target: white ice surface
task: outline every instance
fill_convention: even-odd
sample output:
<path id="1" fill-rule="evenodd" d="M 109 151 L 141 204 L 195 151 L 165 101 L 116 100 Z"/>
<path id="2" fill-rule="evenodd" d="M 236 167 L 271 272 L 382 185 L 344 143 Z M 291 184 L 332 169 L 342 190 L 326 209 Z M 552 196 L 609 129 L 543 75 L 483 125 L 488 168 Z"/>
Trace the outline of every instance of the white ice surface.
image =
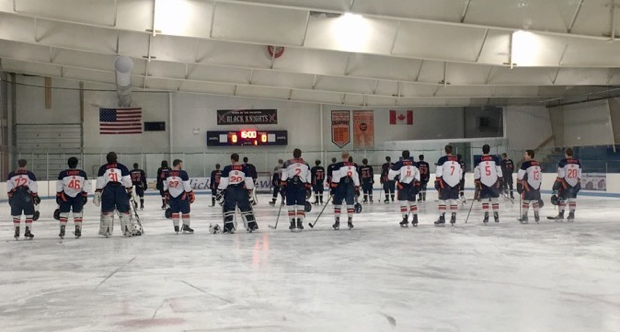
<path id="1" fill-rule="evenodd" d="M 515 220 L 520 206 L 501 201 L 501 224 L 482 225 L 480 205 L 475 205 L 468 224 L 463 224 L 469 205 L 460 209 L 456 227 L 435 228 L 432 223 L 436 218 L 436 203 L 431 200 L 421 207 L 420 228 L 401 229 L 397 225 L 401 218 L 396 204 L 365 205 L 363 214 L 355 216 L 356 229 L 335 231 L 330 228 L 333 214 L 330 206 L 314 230 L 309 228 L 298 234 L 289 232 L 284 210 L 277 231 L 266 226 L 274 223 L 278 209 L 267 205 L 268 196 L 262 196 L 256 209 L 260 231 L 254 234 L 212 235 L 207 232 L 209 222 L 220 222 L 221 209 L 210 207 L 210 196 L 199 195 L 193 207 L 192 226 L 197 232 L 192 235 L 174 235 L 171 221 L 163 219 L 159 197 L 147 196 L 147 209 L 140 214 L 147 234 L 136 238 L 122 238 L 117 220 L 114 237 L 107 239 L 97 236 L 98 212 L 90 202 L 86 211 L 84 236 L 78 240 L 68 237 L 61 241 L 57 236 L 59 224 L 50 217 L 56 204 L 49 199 L 42 203 L 42 218 L 34 225 L 35 240 L 15 242 L 7 204 L 2 208 L 3 222 L 0 227 L 0 331 L 455 331 L 620 331 L 620 234 L 618 200 L 595 198 L 580 199 L 575 223 L 553 223 L 544 216 L 556 214 L 549 202 L 543 210 L 541 224 L 536 224 L 522 225 Z M 316 205 L 307 219 L 314 220 L 319 211 Z"/>

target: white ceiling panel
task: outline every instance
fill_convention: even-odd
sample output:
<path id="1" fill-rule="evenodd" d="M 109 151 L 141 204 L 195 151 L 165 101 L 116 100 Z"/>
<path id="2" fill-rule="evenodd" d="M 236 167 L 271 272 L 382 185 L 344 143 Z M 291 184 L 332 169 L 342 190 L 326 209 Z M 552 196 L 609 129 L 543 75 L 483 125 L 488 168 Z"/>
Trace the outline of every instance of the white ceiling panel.
<path id="1" fill-rule="evenodd" d="M 35 30 L 34 19 L 7 14 L 0 13 L 0 39 L 12 40 L 17 41 L 29 42 L 31 43 L 35 41 Z"/>
<path id="2" fill-rule="evenodd" d="M 147 89 L 162 90 L 174 91 L 179 89 L 179 87 L 182 82 L 181 80 L 170 80 L 155 78 L 150 78 L 150 77 L 145 80 Z"/>
<path id="3" fill-rule="evenodd" d="M 425 61 L 422 66 L 419 72 L 418 77 L 418 82 L 422 82 L 434 84 L 438 84 L 443 81 L 444 77 L 445 67 L 445 63 L 436 62 L 432 61 Z"/>
<path id="4" fill-rule="evenodd" d="M 310 1 L 306 0 L 240 0 L 239 3 L 246 3 L 251 2 L 263 4 L 285 6 L 297 7 L 302 8 L 309 8 L 324 9 L 336 11 L 349 11 L 351 2 L 351 0 L 314 0 Z"/>
<path id="5" fill-rule="evenodd" d="M 153 0 L 118 0 L 118 14 L 116 27 L 120 29 L 133 30 L 143 32 L 153 27 Z"/>
<path id="6" fill-rule="evenodd" d="M 611 42 L 591 40 L 581 39 L 570 40 L 570 44 L 563 59 L 562 64 L 564 66 L 577 67 L 581 66 L 604 67 L 620 67 L 620 43 L 616 42 Z"/>
<path id="7" fill-rule="evenodd" d="M 149 76 L 157 77 L 161 77 L 179 79 L 185 79 L 186 72 L 187 66 L 184 64 L 172 62 L 158 61 L 151 61 L 149 64 Z"/>
<path id="8" fill-rule="evenodd" d="M 0 40 L 0 58 L 7 58 L 27 61 L 40 62 L 50 62 L 50 48 L 43 46 L 20 43 L 2 40 Z"/>
<path id="9" fill-rule="evenodd" d="M 511 32 L 496 30 L 489 30 L 487 37 L 483 44 L 481 43 L 477 46 L 482 48 L 477 50 L 480 52 L 479 57 L 477 62 L 487 64 L 501 65 L 509 63 L 509 55 L 511 36 Z"/>
<path id="10" fill-rule="evenodd" d="M 564 68 L 559 70 L 556 81 L 555 83 L 559 85 L 586 85 L 597 84 L 597 82 L 606 82 L 611 76 L 613 69 L 602 68 L 586 69 L 573 68 L 569 69 Z"/>
<path id="11" fill-rule="evenodd" d="M 368 95 L 370 96 L 366 96 L 366 104 L 369 106 L 395 106 L 397 98 L 393 98 L 382 96 L 378 96 Z"/>
<path id="12" fill-rule="evenodd" d="M 453 63 L 448 63 L 447 70 L 446 81 L 452 85 L 485 84 L 487 78 L 490 70 L 493 67 L 489 66 L 473 65 L 469 64 Z"/>
<path id="13" fill-rule="evenodd" d="M 115 84 L 115 74 L 112 72 L 107 72 L 88 70 L 80 68 L 63 67 L 63 77 L 77 80 L 102 82 L 106 83 Z"/>
<path id="14" fill-rule="evenodd" d="M 195 61 L 199 63 L 211 64 L 230 65 L 259 68 L 269 68 L 271 64 L 271 59 L 268 54 L 266 45 L 257 45 L 241 44 L 211 40 L 199 40 Z M 289 53 L 288 48 L 284 53 Z"/>
<path id="15" fill-rule="evenodd" d="M 440 97 L 444 96 L 449 97 L 480 97 L 491 96 L 493 92 L 493 87 L 489 86 L 468 86 L 446 86 L 444 87 L 440 87 L 435 95 L 435 96 Z"/>
<path id="16" fill-rule="evenodd" d="M 354 94 L 346 94 L 344 100 L 345 98 L 345 104 L 350 105 L 358 105 L 363 106 L 365 102 L 365 97 L 364 95 Z"/>
<path id="17" fill-rule="evenodd" d="M 117 56 L 113 55 L 91 53 L 67 50 L 63 49 L 54 49 L 52 59 L 52 63 L 68 66 L 87 68 L 107 71 L 112 73 L 114 70 L 114 62 Z M 134 58 L 134 72 L 141 72 L 137 69 L 136 61 Z"/>
<path id="18" fill-rule="evenodd" d="M 287 99 L 291 93 L 290 89 L 277 88 L 263 87 L 244 85 L 239 85 L 236 89 L 236 94 L 240 96 L 276 99 Z"/>
<path id="19" fill-rule="evenodd" d="M 316 16 L 312 15 L 310 17 L 304 46 L 312 48 L 336 50 L 340 51 L 353 52 L 383 54 L 389 54 L 398 25 L 397 21 L 364 18 L 364 17 L 357 15 L 346 14 L 338 17 L 327 17 L 323 15 Z"/>
<path id="20" fill-rule="evenodd" d="M 464 22 L 486 25 L 517 28 L 517 29 L 566 32 L 580 1 L 571 0 L 472 0 Z"/>
<path id="21" fill-rule="evenodd" d="M 512 69 L 504 67 L 495 67 L 489 76 L 488 84 L 529 85 L 530 85 L 534 82 L 541 82 L 537 85 L 544 85 L 553 83 L 557 70 L 552 68 L 516 68 Z"/>
<path id="22" fill-rule="evenodd" d="M 365 13 L 375 15 L 401 17 L 407 17 L 433 20 L 459 22 L 467 0 L 392 0 L 388 1 L 382 0 L 357 0 L 353 2 L 352 12 Z"/>
<path id="23" fill-rule="evenodd" d="M 308 11 L 277 8 L 273 8 L 229 3 L 217 3 L 213 25 L 212 38 L 244 41 L 250 41 L 260 43 L 270 43 L 276 45 L 300 45 L 302 41 L 305 30 L 305 25 L 308 15 Z"/>
<path id="24" fill-rule="evenodd" d="M 91 24 L 113 26 L 116 14 L 115 0 L 14 0 L 16 13 L 25 13 L 34 16 L 78 22 L 91 23 Z"/>
<path id="25" fill-rule="evenodd" d="M 54 65 L 38 63 L 22 61 L 15 60 L 9 59 L 3 59 L 2 64 L 3 70 L 9 72 L 15 72 L 35 75 L 48 76 L 52 76 L 61 77 L 61 67 Z"/>
<path id="26" fill-rule="evenodd" d="M 0 0 L 0 11 L 5 11 L 9 12 L 13 11 L 13 0 Z"/>
<path id="27" fill-rule="evenodd" d="M 318 90 L 330 91 L 362 93 L 367 94 L 372 94 L 376 81 L 372 80 L 365 80 L 355 79 L 343 77 L 335 77 L 321 76 L 317 78 L 315 88 Z"/>
<path id="28" fill-rule="evenodd" d="M 315 50 L 307 50 L 292 48 L 287 48 L 281 57 L 275 60 L 274 65 L 274 69 L 286 71 L 292 71 L 304 73 L 323 75 L 345 75 L 350 54 L 338 52 L 327 52 Z"/>
<path id="29" fill-rule="evenodd" d="M 521 97 L 534 96 L 538 96 L 539 92 L 539 88 L 537 87 L 523 86 L 519 87 L 515 87 L 497 86 L 494 90 L 494 95 L 502 97 Z"/>
<path id="30" fill-rule="evenodd" d="M 202 93 L 214 94 L 219 95 L 232 95 L 236 87 L 232 84 L 217 84 L 204 82 L 188 81 L 183 81 L 180 90 L 183 91 Z"/>
<path id="31" fill-rule="evenodd" d="M 393 54 L 397 55 L 437 59 L 447 59 L 461 61 L 475 61 L 477 56 L 485 34 L 485 29 L 475 28 L 460 27 L 412 22 L 402 22 L 393 52 Z"/>
<path id="32" fill-rule="evenodd" d="M 400 96 L 405 97 L 415 97 L 432 96 L 438 87 L 433 85 L 425 85 L 406 83 L 399 83 L 399 87 L 396 89 L 400 91 Z M 389 95 L 393 95 L 398 96 L 397 92 L 395 91 Z"/>
<path id="33" fill-rule="evenodd" d="M 398 85 L 404 83 L 399 83 L 395 81 L 386 81 L 380 80 L 382 81 L 378 81 L 378 83 L 376 86 L 376 91 L 372 94 L 389 96 L 392 95 L 396 95 L 398 91 Z"/>
<path id="34" fill-rule="evenodd" d="M 601 37 L 605 35 L 609 36 L 611 29 L 611 18 L 610 9 L 611 0 L 585 0 L 582 6 L 572 32 L 578 34 L 591 35 Z M 618 20 L 618 8 L 616 8 L 616 20 L 615 24 L 617 33 L 619 31 L 618 27 L 620 23 Z M 616 7 L 618 4 L 616 1 Z"/>
<path id="35" fill-rule="evenodd" d="M 118 54 L 125 55 L 140 59 L 144 58 L 148 55 L 149 43 L 149 35 L 141 33 L 121 31 L 118 37 L 119 38 L 118 49 Z"/>
<path id="36" fill-rule="evenodd" d="M 152 38 L 151 51 L 151 56 L 154 56 L 157 60 L 181 62 L 186 62 L 191 63 L 195 61 L 198 45 L 197 40 L 192 38 L 182 38 L 163 35 L 158 35 Z"/>
<path id="37" fill-rule="evenodd" d="M 252 84 L 295 88 L 302 89 L 312 89 L 313 87 L 314 75 L 304 74 L 296 74 L 264 70 L 254 70 L 252 77 Z"/>
<path id="38" fill-rule="evenodd" d="M 37 20 L 37 28 L 36 39 L 39 43 L 55 46 L 70 48 L 78 50 L 83 50 L 94 51 L 102 53 L 116 53 L 117 32 L 113 30 L 86 26 L 77 26 L 74 24 L 41 20 Z"/>
<path id="39" fill-rule="evenodd" d="M 169 35 L 187 36 L 194 37 L 209 38 L 213 14 L 213 2 L 190 0 L 158 0 L 155 21 L 155 29 L 159 31 L 158 33 Z"/>
<path id="40" fill-rule="evenodd" d="M 423 61 L 419 60 L 370 55 L 360 54 L 355 54 L 351 59 L 349 63 L 348 74 L 352 76 L 384 78 L 398 80 L 414 80 L 417 76 L 417 74 Z"/>
<path id="41" fill-rule="evenodd" d="M 192 80 L 207 81 L 231 83 L 249 84 L 251 73 L 251 69 L 236 68 L 200 65 L 190 65 L 188 71 L 188 79 Z"/>
<path id="42" fill-rule="evenodd" d="M 320 91 L 306 90 L 293 90 L 291 95 L 291 99 L 295 100 L 311 102 L 317 102 L 333 104 L 340 104 L 343 102 L 345 95 L 341 93 L 336 93 Z"/>

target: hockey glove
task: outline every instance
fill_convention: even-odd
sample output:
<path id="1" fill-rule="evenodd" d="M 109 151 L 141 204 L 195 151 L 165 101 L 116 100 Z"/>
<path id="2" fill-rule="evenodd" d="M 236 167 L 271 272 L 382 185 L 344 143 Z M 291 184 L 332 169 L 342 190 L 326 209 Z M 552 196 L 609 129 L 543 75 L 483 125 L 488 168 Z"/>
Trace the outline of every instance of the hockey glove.
<path id="1" fill-rule="evenodd" d="M 248 190 L 249 201 L 252 206 L 255 206 L 256 204 L 253 193 L 253 190 Z"/>
<path id="2" fill-rule="evenodd" d="M 522 181 L 518 181 L 517 184 L 517 192 L 520 194 L 522 194 L 524 190 Z"/>
<path id="3" fill-rule="evenodd" d="M 133 192 L 132 188 L 126 188 L 127 192 L 127 195 L 130 200 L 132 197 L 132 190 Z"/>
<path id="4" fill-rule="evenodd" d="M 579 181 L 575 186 L 574 188 L 573 186 L 573 192 L 575 195 L 581 190 L 581 186 Z"/>
<path id="5" fill-rule="evenodd" d="M 306 184 L 305 189 L 305 195 L 306 199 L 310 199 L 312 195 L 312 191 L 311 186 L 310 184 Z"/>
<path id="6" fill-rule="evenodd" d="M 361 195 L 360 191 L 360 187 L 358 186 L 356 186 L 355 189 L 355 196 L 358 197 Z"/>
<path id="7" fill-rule="evenodd" d="M 224 205 L 224 201 L 225 191 L 223 190 L 219 190 L 216 196 L 216 200 L 219 205 L 222 206 Z"/>
<path id="8" fill-rule="evenodd" d="M 193 191 L 190 192 L 186 194 L 188 195 L 190 204 L 194 203 L 195 199 L 195 195 Z"/>
<path id="9" fill-rule="evenodd" d="M 168 205 L 169 205 L 170 201 L 170 195 L 168 191 L 166 191 L 164 192 L 164 196 L 165 204 Z"/>
<path id="10" fill-rule="evenodd" d="M 98 190 L 98 191 L 95 192 L 93 200 L 93 204 L 98 207 L 100 206 L 101 200 L 102 192 Z"/>
<path id="11" fill-rule="evenodd" d="M 553 191 L 557 191 L 561 189 L 562 185 L 562 179 L 558 178 L 554 183 L 552 189 Z"/>
<path id="12" fill-rule="evenodd" d="M 39 194 L 34 193 L 32 195 L 31 193 L 32 200 L 33 198 L 33 202 L 35 205 L 39 205 L 41 202 L 41 200 L 39 196 L 37 195 Z"/>
<path id="13" fill-rule="evenodd" d="M 442 189 L 441 182 L 442 181 L 441 178 L 440 178 L 436 179 L 436 180 L 434 184 L 434 186 L 437 191 L 440 191 Z"/>
<path id="14" fill-rule="evenodd" d="M 81 195 L 83 205 L 87 204 L 88 200 L 88 193 L 86 192 L 82 192 Z"/>
<path id="15" fill-rule="evenodd" d="M 56 202 L 59 206 L 61 204 L 62 200 L 62 192 L 57 192 L 56 197 Z"/>

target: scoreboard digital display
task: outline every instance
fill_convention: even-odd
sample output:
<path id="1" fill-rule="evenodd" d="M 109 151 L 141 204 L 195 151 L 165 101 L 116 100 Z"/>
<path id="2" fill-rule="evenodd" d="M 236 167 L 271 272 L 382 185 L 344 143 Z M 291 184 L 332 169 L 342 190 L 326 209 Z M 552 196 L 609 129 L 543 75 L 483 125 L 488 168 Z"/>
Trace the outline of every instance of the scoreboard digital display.
<path id="1" fill-rule="evenodd" d="M 241 130 L 237 131 L 207 131 L 207 146 L 263 146 L 286 145 L 288 144 L 288 132 L 285 130 L 281 131 L 267 130 Z"/>

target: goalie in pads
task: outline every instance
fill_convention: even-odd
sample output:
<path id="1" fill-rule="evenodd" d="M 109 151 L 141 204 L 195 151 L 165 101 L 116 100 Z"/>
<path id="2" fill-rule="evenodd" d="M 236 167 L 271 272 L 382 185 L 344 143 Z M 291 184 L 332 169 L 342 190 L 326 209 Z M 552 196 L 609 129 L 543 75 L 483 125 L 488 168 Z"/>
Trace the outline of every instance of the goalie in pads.
<path id="1" fill-rule="evenodd" d="M 96 206 L 101 206 L 101 217 L 99 234 L 109 238 L 113 234 L 114 218 L 114 210 L 118 211 L 122 231 L 125 236 L 129 237 L 133 236 L 136 230 L 130 215 L 130 206 L 129 200 L 132 194 L 132 183 L 129 170 L 125 165 L 118 163 L 116 152 L 111 152 L 106 155 L 107 164 L 101 166 L 98 172 L 95 195 L 93 201 Z"/>
<path id="2" fill-rule="evenodd" d="M 224 223 L 223 232 L 232 234 L 236 231 L 234 221 L 235 210 L 238 207 L 241 213 L 247 231 L 251 232 L 258 229 L 251 205 L 253 200 L 251 191 L 254 189 L 254 181 L 249 175 L 248 169 L 244 164 L 239 164 L 239 155 L 234 152 L 231 156 L 232 165 L 228 165 L 223 169 L 216 199 L 219 204 L 223 205 L 224 219 Z"/>

